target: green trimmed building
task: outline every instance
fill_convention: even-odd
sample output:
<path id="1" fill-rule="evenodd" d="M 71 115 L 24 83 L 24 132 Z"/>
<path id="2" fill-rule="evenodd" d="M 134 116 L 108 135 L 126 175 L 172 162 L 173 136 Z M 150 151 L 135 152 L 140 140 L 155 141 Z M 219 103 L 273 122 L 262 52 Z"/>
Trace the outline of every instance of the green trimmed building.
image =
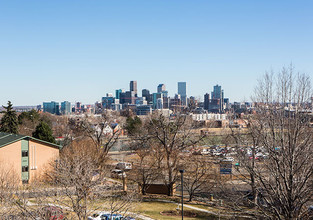
<path id="1" fill-rule="evenodd" d="M 59 152 L 60 146 L 55 144 L 44 141 L 28 136 L 0 132 L 0 172 L 4 172 L 11 171 L 9 173 L 18 181 L 22 183 L 30 183 L 38 179 L 42 178 L 43 174 L 51 168 L 50 164 L 57 160 L 59 156 Z"/>

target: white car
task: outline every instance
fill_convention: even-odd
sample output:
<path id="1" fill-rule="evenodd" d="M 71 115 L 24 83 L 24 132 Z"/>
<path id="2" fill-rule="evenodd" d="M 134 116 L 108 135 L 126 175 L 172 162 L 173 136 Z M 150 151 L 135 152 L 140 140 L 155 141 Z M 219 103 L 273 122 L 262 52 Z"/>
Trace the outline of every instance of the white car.
<path id="1" fill-rule="evenodd" d="M 127 171 L 132 169 L 132 164 L 127 162 L 120 162 L 116 165 L 116 169 L 124 170 Z"/>
<path id="2" fill-rule="evenodd" d="M 226 162 L 233 162 L 234 160 L 234 158 L 232 157 L 225 157 L 221 159 L 221 161 Z"/>

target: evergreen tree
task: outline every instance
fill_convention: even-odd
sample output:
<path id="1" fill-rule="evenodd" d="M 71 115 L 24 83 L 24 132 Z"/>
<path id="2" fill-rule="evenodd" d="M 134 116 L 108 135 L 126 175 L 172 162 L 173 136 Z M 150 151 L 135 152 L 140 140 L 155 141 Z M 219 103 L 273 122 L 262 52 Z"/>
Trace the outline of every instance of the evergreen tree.
<path id="1" fill-rule="evenodd" d="M 36 128 L 37 129 L 33 132 L 32 136 L 35 138 L 52 143 L 56 143 L 56 142 L 52 134 L 52 130 L 51 128 L 46 122 L 42 121 L 41 121 Z"/>
<path id="2" fill-rule="evenodd" d="M 127 131 L 129 135 L 134 135 L 141 130 L 140 129 L 140 128 L 142 124 L 142 122 L 138 116 L 137 116 L 133 118 L 132 117 L 128 117 L 126 120 L 126 123 L 125 128 Z"/>
<path id="3" fill-rule="evenodd" d="M 8 102 L 8 106 L 7 107 L 3 106 L 4 109 L 6 110 L 0 113 L 4 113 L 3 117 L 1 118 L 0 127 L 0 131 L 3 132 L 18 134 L 18 120 L 16 112 L 13 109 L 12 104 L 9 100 Z"/>
<path id="4" fill-rule="evenodd" d="M 18 117 L 18 122 L 19 124 L 23 124 L 23 121 L 26 119 L 32 122 L 38 122 L 40 117 L 39 113 L 35 110 L 33 109 L 30 111 L 26 112 L 22 112 Z"/>

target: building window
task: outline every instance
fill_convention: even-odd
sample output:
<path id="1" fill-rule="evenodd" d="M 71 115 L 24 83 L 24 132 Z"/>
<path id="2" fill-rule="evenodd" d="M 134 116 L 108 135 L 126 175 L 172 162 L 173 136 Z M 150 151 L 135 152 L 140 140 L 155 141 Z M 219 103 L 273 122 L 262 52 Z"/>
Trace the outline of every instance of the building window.
<path id="1" fill-rule="evenodd" d="M 22 172 L 28 172 L 28 166 L 22 166 Z"/>
<path id="2" fill-rule="evenodd" d="M 22 157 L 28 157 L 28 151 L 22 151 Z"/>

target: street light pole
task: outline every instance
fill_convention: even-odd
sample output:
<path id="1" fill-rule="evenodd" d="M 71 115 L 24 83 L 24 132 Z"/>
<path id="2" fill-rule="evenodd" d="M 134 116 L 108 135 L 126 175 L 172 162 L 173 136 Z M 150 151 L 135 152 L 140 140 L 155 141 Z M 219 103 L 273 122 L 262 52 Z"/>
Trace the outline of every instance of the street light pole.
<path id="1" fill-rule="evenodd" d="M 184 170 L 182 169 L 178 171 L 181 173 L 181 205 L 182 219 L 183 220 L 183 176 Z"/>

